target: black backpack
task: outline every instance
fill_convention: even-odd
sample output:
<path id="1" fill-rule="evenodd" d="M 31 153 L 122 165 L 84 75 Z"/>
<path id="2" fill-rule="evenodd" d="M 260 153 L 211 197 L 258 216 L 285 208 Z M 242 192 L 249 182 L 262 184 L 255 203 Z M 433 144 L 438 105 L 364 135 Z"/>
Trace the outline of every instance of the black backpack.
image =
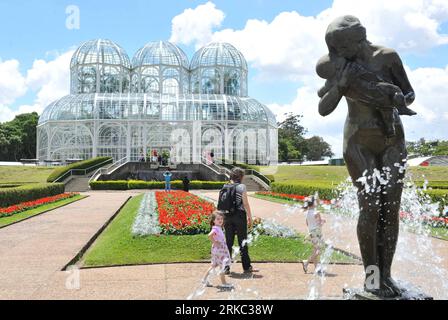
<path id="1" fill-rule="evenodd" d="M 236 188 L 239 184 L 225 184 L 219 193 L 218 205 L 217 206 L 218 210 L 231 214 L 235 213 L 237 211 Z"/>

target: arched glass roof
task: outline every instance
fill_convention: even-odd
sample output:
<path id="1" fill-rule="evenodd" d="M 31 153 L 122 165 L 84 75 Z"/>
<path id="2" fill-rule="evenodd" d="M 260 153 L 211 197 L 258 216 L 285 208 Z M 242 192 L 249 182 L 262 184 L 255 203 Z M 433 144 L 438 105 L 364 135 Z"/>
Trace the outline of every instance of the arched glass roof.
<path id="1" fill-rule="evenodd" d="M 76 50 L 72 57 L 71 62 L 71 68 L 72 68 L 78 65 L 100 64 L 109 65 L 119 65 L 127 68 L 131 68 L 130 60 L 127 54 L 124 49 L 115 43 L 109 40 L 101 39 L 94 39 L 96 40 L 91 40 L 84 43 Z"/>
<path id="2" fill-rule="evenodd" d="M 219 66 L 239 68 L 247 72 L 248 68 L 247 63 L 244 57 L 241 52 L 232 45 L 228 43 L 215 42 L 209 44 L 202 48 L 197 51 L 193 57 L 191 62 L 190 69 L 193 70 L 203 67 L 221 67 Z"/>
<path id="3" fill-rule="evenodd" d="M 275 116 L 269 108 L 254 99 L 214 94 L 188 94 L 159 96 L 159 94 L 120 94 L 90 94 L 68 95 L 52 103 L 44 110 L 39 119 L 39 125 L 49 121 L 63 121 L 99 119 L 109 120 L 113 119 L 120 120 L 131 119 L 140 120 L 181 121 L 195 120 L 216 121 L 233 121 L 254 122 L 277 127 Z"/>
<path id="4" fill-rule="evenodd" d="M 170 42 L 166 41 L 158 41 L 154 42 L 150 42 L 140 49 L 137 52 L 134 56 L 132 62 L 132 67 L 135 68 L 143 66 L 162 65 L 184 67 L 182 68 L 188 69 L 189 65 L 188 59 L 185 53 L 178 47 L 174 44 Z"/>

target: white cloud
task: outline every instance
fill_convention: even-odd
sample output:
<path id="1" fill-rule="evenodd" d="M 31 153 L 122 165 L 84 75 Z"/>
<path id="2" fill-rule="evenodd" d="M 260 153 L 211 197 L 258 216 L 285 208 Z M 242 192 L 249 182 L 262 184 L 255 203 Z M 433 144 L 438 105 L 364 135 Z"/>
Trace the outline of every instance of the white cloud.
<path id="1" fill-rule="evenodd" d="M 416 99 L 414 103 L 411 107 L 419 114 L 412 117 L 402 117 L 408 140 L 416 140 L 421 137 L 429 139 L 435 139 L 439 138 L 448 139 L 447 119 L 443 116 L 447 114 L 448 106 L 448 65 L 444 68 L 418 68 L 407 73 L 416 93 Z"/>
<path id="2" fill-rule="evenodd" d="M 19 61 L 15 60 L 9 60 L 2 62 L 0 59 L 0 105 L 3 105 L 12 103 L 19 97 L 25 94 L 27 89 L 25 77 L 20 73 L 19 66 Z"/>
<path id="3" fill-rule="evenodd" d="M 27 72 L 26 76 L 23 76 L 18 69 L 19 65 L 18 61 L 14 60 L 10 60 L 0 64 L 0 122 L 8 121 L 13 119 L 16 114 L 26 113 L 35 111 L 40 114 L 46 106 L 55 100 L 69 93 L 70 81 L 70 60 L 74 50 L 71 50 L 62 54 L 58 55 L 51 61 L 40 60 L 35 60 L 32 67 Z M 26 105 L 21 105 L 13 109 L 11 106 L 16 99 L 26 94 L 28 90 L 32 90 L 36 92 L 36 97 L 32 104 Z"/>
<path id="4" fill-rule="evenodd" d="M 206 4 L 200 5 L 193 9 L 187 9 L 182 13 L 176 16 L 172 20 L 172 33 L 170 41 L 188 45 L 194 43 L 198 46 L 204 45 L 212 40 L 212 34 L 214 29 L 220 26 L 225 17 L 224 12 L 216 8 L 215 4 L 208 2 Z"/>
<path id="5" fill-rule="evenodd" d="M 418 113 L 416 116 L 401 116 L 402 121 L 404 126 L 407 140 L 414 141 L 422 137 L 429 139 L 448 139 L 448 132 L 446 128 L 448 117 L 448 70 L 448 66 L 445 68 L 419 68 L 412 70 L 406 66 L 407 74 L 416 93 L 416 99 L 410 107 Z M 316 92 L 321 85 L 323 85 L 323 80 L 317 80 L 299 88 L 297 92 L 296 96 L 292 102 L 284 105 L 273 104 L 269 106 L 276 115 L 279 121 L 284 119 L 283 113 L 292 112 L 296 114 L 303 114 L 303 119 L 302 123 L 308 130 L 308 136 L 315 135 L 320 135 L 332 145 L 332 149 L 338 156 L 342 156 L 342 145 L 343 129 L 348 106 L 343 98 L 336 110 L 331 114 L 325 117 L 321 117 L 318 113 L 318 107 L 319 99 Z"/>
<path id="6" fill-rule="evenodd" d="M 357 16 L 366 28 L 368 38 L 372 43 L 395 48 L 400 54 L 407 53 L 420 54 L 440 45 L 448 44 L 448 35 L 440 33 L 440 25 L 448 21 L 448 0 L 383 0 L 369 1 L 347 0 L 334 0 L 332 6 L 315 16 L 305 16 L 296 11 L 279 13 L 271 22 L 257 19 L 249 19 L 241 30 L 226 29 L 213 32 L 217 25 L 203 24 L 196 33 L 188 19 L 176 21 L 176 28 L 188 30 L 189 34 L 205 34 L 204 37 L 192 36 L 183 42 L 176 38 L 177 34 L 173 33 L 172 39 L 178 42 L 200 46 L 209 41 L 223 41 L 232 43 L 241 50 L 251 67 L 257 69 L 259 77 L 272 81 L 297 81 L 299 87 L 295 98 L 289 103 L 281 105 L 277 104 L 268 105 L 281 121 L 285 112 L 299 113 L 304 115 L 303 124 L 308 130 L 310 135 L 321 135 L 331 144 L 336 154 L 342 155 L 342 136 L 347 107 L 344 99 L 332 114 L 323 118 L 317 113 L 318 99 L 316 91 L 324 82 L 315 75 L 315 65 L 318 59 L 328 51 L 324 39 L 325 31 L 329 23 L 338 16 L 349 14 Z M 445 103 L 448 99 L 448 69 L 428 68 L 420 68 L 415 70 L 406 69 L 418 97 L 412 106 L 419 114 L 414 117 L 402 117 L 408 139 L 417 139 L 423 136 L 430 138 L 448 138 L 445 122 L 448 115 Z"/>
<path id="7" fill-rule="evenodd" d="M 8 106 L 16 101 L 16 99 L 24 95 L 27 91 L 26 78 L 20 73 L 19 66 L 20 66 L 19 61 L 15 60 L 11 60 L 3 61 L 0 60 L 0 122 L 11 120 L 15 114 Z"/>
<path id="8" fill-rule="evenodd" d="M 70 88 L 70 60 L 73 54 L 73 50 L 71 50 L 58 56 L 53 60 L 47 62 L 43 60 L 35 60 L 32 68 L 28 71 L 26 80 L 28 85 L 31 89 L 38 90 L 37 97 L 34 103 L 35 111 L 40 112 L 44 109 L 43 108 L 55 100 L 65 95 L 69 94 Z M 31 111 L 33 107 L 27 106 L 22 107 Z"/>
<path id="9" fill-rule="evenodd" d="M 331 115 L 324 117 L 320 116 L 318 112 L 318 107 L 319 99 L 317 95 L 317 91 L 322 84 L 320 80 L 316 78 L 316 81 L 312 82 L 305 86 L 300 87 L 297 91 L 296 96 L 292 102 L 284 105 L 272 104 L 267 106 L 276 114 L 278 122 L 284 119 L 284 114 L 290 112 L 303 115 L 301 123 L 308 131 L 306 135 L 309 137 L 315 135 L 322 136 L 332 147 L 333 152 L 338 156 L 342 156 L 342 147 L 343 129 L 347 110 L 347 106 L 345 100 L 341 100 L 340 104 Z"/>
<path id="10" fill-rule="evenodd" d="M 225 41 L 233 44 L 242 51 L 251 66 L 259 70 L 262 77 L 267 79 L 284 78 L 296 81 L 302 81 L 314 73 L 315 61 L 327 51 L 324 39 L 325 31 L 328 25 L 335 17 L 347 14 L 352 14 L 358 17 L 367 29 L 368 37 L 373 43 L 393 47 L 401 53 L 422 53 L 436 46 L 448 43 L 448 35 L 439 33 L 439 28 L 442 23 L 448 21 L 448 0 L 382 0 L 370 1 L 348 0 L 334 0 L 332 6 L 315 16 L 305 16 L 295 11 L 279 13 L 271 22 L 255 19 L 248 20 L 242 30 L 226 29 L 213 32 L 221 23 L 224 17 L 224 13 L 215 7 L 214 3 L 209 2 L 194 9 L 188 9 L 173 19 L 171 41 L 186 44 L 194 44 L 198 47 L 212 41 Z"/>

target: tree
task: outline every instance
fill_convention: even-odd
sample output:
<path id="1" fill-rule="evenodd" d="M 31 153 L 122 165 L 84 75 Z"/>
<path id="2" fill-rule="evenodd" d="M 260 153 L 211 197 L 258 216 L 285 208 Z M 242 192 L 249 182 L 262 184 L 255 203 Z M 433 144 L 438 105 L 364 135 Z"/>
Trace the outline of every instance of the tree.
<path id="1" fill-rule="evenodd" d="M 427 141 L 423 138 L 421 138 L 415 142 L 406 142 L 407 150 L 409 155 L 414 156 L 425 156 L 444 155 L 448 155 L 448 141 L 440 140 Z"/>
<path id="2" fill-rule="evenodd" d="M 329 157 L 333 156 L 331 146 L 320 137 L 314 136 L 308 139 L 304 137 L 307 131 L 301 124 L 302 115 L 295 115 L 291 113 L 286 114 L 286 119 L 282 122 L 278 123 L 278 152 L 280 161 L 298 161 L 302 162 L 305 158 L 311 161 L 316 160 L 320 160 L 325 157 Z"/>
<path id="3" fill-rule="evenodd" d="M 17 161 L 23 158 L 36 158 L 36 129 L 38 122 L 38 114 L 35 112 L 18 115 L 11 121 L 0 124 L 0 160 L 7 161 Z"/>
<path id="4" fill-rule="evenodd" d="M 278 132 L 279 154 L 279 159 L 282 161 L 289 161 L 293 160 L 297 161 L 303 161 L 303 156 L 306 152 L 306 146 L 305 139 L 303 136 L 306 132 L 306 130 L 300 123 L 302 115 L 295 115 L 291 113 L 286 114 L 286 119 L 282 122 L 278 123 Z"/>
<path id="5" fill-rule="evenodd" d="M 307 148 L 306 159 L 310 161 L 316 161 L 321 160 L 326 157 L 332 157 L 334 154 L 331 149 L 331 146 L 326 142 L 325 142 L 323 138 L 318 136 L 314 136 L 306 140 L 307 146 Z"/>

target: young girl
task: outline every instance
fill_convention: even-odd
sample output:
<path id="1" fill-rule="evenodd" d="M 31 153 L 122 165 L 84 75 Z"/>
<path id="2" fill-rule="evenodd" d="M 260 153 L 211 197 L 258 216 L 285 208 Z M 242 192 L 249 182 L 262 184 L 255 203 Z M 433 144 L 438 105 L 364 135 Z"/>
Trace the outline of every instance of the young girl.
<path id="1" fill-rule="evenodd" d="M 215 211 L 211 216 L 210 224 L 212 229 L 210 233 L 208 234 L 208 238 L 212 241 L 211 256 L 211 266 L 207 271 L 202 281 L 203 284 L 207 286 L 212 286 L 208 281 L 209 274 L 212 270 L 219 267 L 219 274 L 222 282 L 221 288 L 225 288 L 229 289 L 233 288 L 233 285 L 226 282 L 225 275 L 225 269 L 230 266 L 231 262 L 230 254 L 229 253 L 222 228 L 224 221 L 224 214 L 219 211 Z"/>
<path id="2" fill-rule="evenodd" d="M 321 271 L 319 266 L 320 262 L 320 253 L 323 246 L 322 232 L 321 228 L 325 221 L 325 220 L 321 218 L 320 213 L 316 210 L 317 202 L 313 195 L 305 200 L 304 206 L 306 217 L 306 221 L 309 232 L 309 236 L 311 240 L 313 247 L 313 251 L 309 259 L 302 262 L 304 271 L 306 274 L 308 270 L 309 263 L 313 263 L 315 268 L 315 272 L 320 273 Z"/>

